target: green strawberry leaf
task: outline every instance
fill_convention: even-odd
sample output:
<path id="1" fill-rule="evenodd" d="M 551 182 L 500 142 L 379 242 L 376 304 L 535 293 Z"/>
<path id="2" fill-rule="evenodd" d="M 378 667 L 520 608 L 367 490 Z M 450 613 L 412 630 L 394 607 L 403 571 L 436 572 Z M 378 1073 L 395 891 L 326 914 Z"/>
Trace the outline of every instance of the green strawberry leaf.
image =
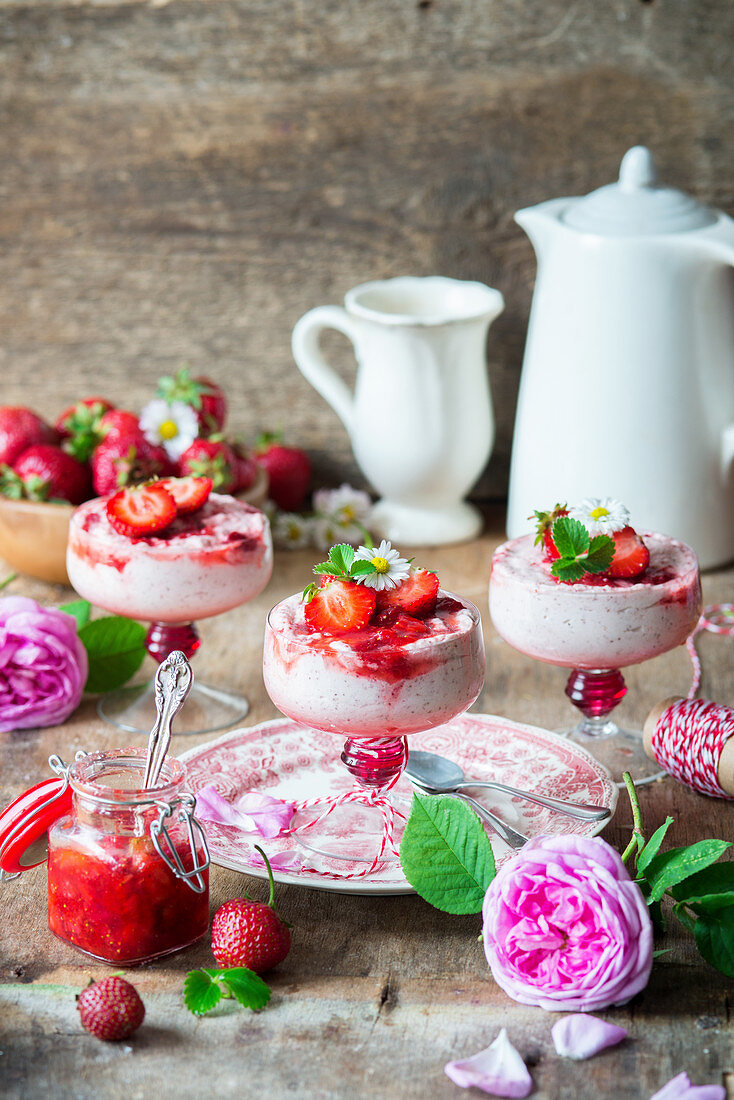
<path id="1" fill-rule="evenodd" d="M 560 580 L 572 582 L 580 580 L 584 575 L 585 571 L 583 566 L 578 562 L 569 558 L 561 558 L 555 560 L 551 567 L 551 573 Z"/>
<path id="2" fill-rule="evenodd" d="M 329 562 L 333 565 L 332 572 L 336 572 L 342 575 L 348 575 L 354 559 L 355 551 L 353 547 L 345 543 L 333 545 L 329 552 Z"/>
<path id="3" fill-rule="evenodd" d="M 696 921 L 694 928 L 694 937 L 700 953 L 713 967 L 729 977 L 734 977 L 734 906 L 714 913 L 701 914 Z"/>
<path id="4" fill-rule="evenodd" d="M 661 900 L 665 892 L 692 876 L 695 872 L 703 870 L 716 862 L 723 853 L 732 845 L 728 842 L 715 839 L 707 839 L 687 847 L 671 849 L 654 857 L 645 869 L 645 878 L 650 887 L 650 902 L 657 902 Z"/>
<path id="5" fill-rule="evenodd" d="M 672 889 L 673 897 L 680 903 L 692 907 L 696 912 L 717 910 L 734 905 L 734 862 L 726 862 L 709 867 L 690 876 Z"/>
<path id="6" fill-rule="evenodd" d="M 141 624 L 119 616 L 110 616 L 88 622 L 77 632 L 86 649 L 89 660 L 89 672 L 84 691 L 92 694 L 110 691 L 120 687 L 131 678 L 141 665 L 145 656 L 145 643 L 146 629 Z"/>
<path id="7" fill-rule="evenodd" d="M 638 873 L 644 872 L 654 857 L 657 855 L 663 840 L 670 826 L 674 822 L 672 817 L 668 816 L 665 821 L 653 834 L 647 842 L 641 849 L 636 859 L 636 866 Z"/>
<path id="8" fill-rule="evenodd" d="M 257 974 L 245 967 L 239 967 L 217 971 L 207 971 L 224 985 L 227 992 L 241 1004 L 254 1011 L 262 1009 L 269 1001 L 271 997 L 271 992 L 268 986 Z"/>
<path id="9" fill-rule="evenodd" d="M 336 567 L 332 562 L 323 562 L 314 566 L 313 571 L 315 575 L 330 575 L 339 573 Z"/>
<path id="10" fill-rule="evenodd" d="M 78 632 L 89 621 L 91 609 L 91 604 L 85 600 L 81 599 L 62 605 L 57 609 L 73 616 L 77 623 Z"/>
<path id="11" fill-rule="evenodd" d="M 586 528 L 577 520 L 567 517 L 560 517 L 553 522 L 552 531 L 553 542 L 562 558 L 575 558 L 588 551 L 590 544 L 590 537 Z"/>
<path id="12" fill-rule="evenodd" d="M 213 980 L 208 972 L 203 970 L 196 970 L 187 973 L 184 983 L 184 1001 L 187 1008 L 196 1015 L 202 1015 L 216 1006 L 222 998 L 222 990 L 219 984 Z"/>
<path id="13" fill-rule="evenodd" d="M 453 797 L 415 794 L 400 848 L 400 862 L 407 879 L 419 894 L 434 907 L 453 914 L 479 913 L 488 886 L 495 874 L 495 864 L 491 844 L 477 815 L 467 804 Z"/>
<path id="14" fill-rule="evenodd" d="M 350 572 L 350 576 L 353 577 L 372 574 L 377 571 L 375 566 L 372 562 L 365 559 L 359 559 L 352 564 Z"/>
<path id="15" fill-rule="evenodd" d="M 605 571 L 611 563 L 614 556 L 615 548 L 614 540 L 608 536 L 602 535 L 591 539 L 588 551 L 582 563 L 587 571 L 595 574 Z"/>

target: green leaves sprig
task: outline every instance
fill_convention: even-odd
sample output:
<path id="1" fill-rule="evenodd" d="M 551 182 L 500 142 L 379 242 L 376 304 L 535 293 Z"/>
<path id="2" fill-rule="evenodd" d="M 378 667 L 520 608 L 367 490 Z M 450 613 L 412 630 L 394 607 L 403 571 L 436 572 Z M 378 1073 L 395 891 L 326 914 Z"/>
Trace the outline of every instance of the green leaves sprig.
<path id="1" fill-rule="evenodd" d="M 254 1011 L 259 1011 L 269 1002 L 271 995 L 269 987 L 257 974 L 245 967 L 219 969 L 202 969 L 189 972 L 184 981 L 184 1000 L 187 1008 L 196 1015 L 202 1015 L 214 1008 L 222 998 L 233 998 L 246 1007 Z"/>
<path id="2" fill-rule="evenodd" d="M 115 690 L 127 682 L 139 668 L 146 654 L 145 644 L 146 628 L 139 623 L 120 616 L 109 616 L 90 621 L 91 605 L 87 600 L 76 600 L 58 608 L 76 618 L 78 636 L 87 651 L 89 670 L 84 690 L 88 693 L 101 693 Z"/>
<path id="3" fill-rule="evenodd" d="M 602 535 L 591 538 L 587 529 L 577 520 L 564 516 L 555 520 L 552 527 L 552 538 L 561 557 L 553 562 L 551 569 L 552 575 L 562 581 L 573 582 L 581 579 L 585 573 L 597 574 L 605 571 L 611 563 L 615 549 L 614 541 L 610 536 Z"/>
<path id="4" fill-rule="evenodd" d="M 350 545 L 342 543 L 331 547 L 327 561 L 315 565 L 313 571 L 316 576 L 326 575 L 351 580 L 376 572 L 376 567 L 372 562 L 365 559 L 355 559 L 355 549 Z M 309 602 L 317 592 L 317 585 L 311 582 L 303 591 L 302 598 L 304 602 Z"/>

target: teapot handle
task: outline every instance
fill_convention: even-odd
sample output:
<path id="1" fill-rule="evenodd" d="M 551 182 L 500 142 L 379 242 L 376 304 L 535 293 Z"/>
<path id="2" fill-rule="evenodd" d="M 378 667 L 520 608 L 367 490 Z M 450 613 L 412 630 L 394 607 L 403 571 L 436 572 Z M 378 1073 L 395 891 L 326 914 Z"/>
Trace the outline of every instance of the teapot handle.
<path id="1" fill-rule="evenodd" d="M 305 314 L 295 325 L 292 336 L 292 350 L 295 361 L 302 374 L 331 406 L 342 421 L 349 434 L 352 430 L 354 401 L 350 389 L 323 357 L 319 345 L 320 334 L 327 328 L 337 329 L 356 346 L 356 327 L 344 308 L 331 305 L 316 307 Z"/>
<path id="2" fill-rule="evenodd" d="M 734 424 L 729 424 L 722 430 L 720 442 L 721 446 L 720 461 L 720 474 L 723 485 L 727 486 L 730 482 L 732 478 L 732 467 L 734 464 Z"/>

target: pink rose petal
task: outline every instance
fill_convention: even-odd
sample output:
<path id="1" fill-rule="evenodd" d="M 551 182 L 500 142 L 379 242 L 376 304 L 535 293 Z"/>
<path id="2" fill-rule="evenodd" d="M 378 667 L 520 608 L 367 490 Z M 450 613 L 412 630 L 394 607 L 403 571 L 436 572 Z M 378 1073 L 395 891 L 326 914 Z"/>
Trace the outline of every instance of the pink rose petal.
<path id="1" fill-rule="evenodd" d="M 591 1015 L 581 1013 L 566 1016 L 555 1023 L 550 1031 L 556 1050 L 559 1055 L 578 1060 L 583 1060 L 591 1057 L 606 1048 L 618 1044 L 628 1035 L 626 1029 L 606 1022 Z"/>
<path id="2" fill-rule="evenodd" d="M 287 850 L 272 856 L 268 855 L 269 860 L 272 871 L 295 872 L 300 871 L 304 865 L 304 861 L 302 853 L 297 850 Z M 249 863 L 254 866 L 265 867 L 265 862 L 257 852 L 253 852 Z"/>
<path id="3" fill-rule="evenodd" d="M 448 1063 L 444 1068 L 446 1074 L 457 1085 L 463 1088 L 475 1087 L 492 1095 L 503 1097 L 526 1097 L 532 1089 L 532 1079 L 519 1053 L 509 1041 L 504 1027 L 492 1044 L 486 1049 L 467 1059 Z"/>
<path id="4" fill-rule="evenodd" d="M 650 1098 L 650 1100 L 726 1100 L 726 1089 L 721 1085 L 711 1085 L 693 1086 L 686 1072 L 682 1072 L 673 1078 Z"/>
<path id="5" fill-rule="evenodd" d="M 256 833 L 265 838 L 271 839 L 278 836 L 288 827 L 295 811 L 294 804 L 257 792 L 248 792 L 242 796 L 232 805 L 211 785 L 207 785 L 199 791 L 196 797 L 196 813 L 201 820 L 235 827 L 246 833 Z"/>

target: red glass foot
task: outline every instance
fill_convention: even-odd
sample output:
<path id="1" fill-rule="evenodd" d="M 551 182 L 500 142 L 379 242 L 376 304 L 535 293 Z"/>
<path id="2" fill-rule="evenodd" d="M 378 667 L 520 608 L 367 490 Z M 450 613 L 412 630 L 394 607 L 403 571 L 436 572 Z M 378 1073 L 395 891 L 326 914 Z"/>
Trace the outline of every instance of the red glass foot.
<path id="1" fill-rule="evenodd" d="M 194 623 L 184 623 L 176 624 L 153 622 L 148 629 L 145 642 L 146 648 L 150 656 L 160 664 L 174 650 L 182 651 L 189 661 L 199 648 L 201 643 L 198 632 Z"/>
<path id="2" fill-rule="evenodd" d="M 599 720 L 605 718 L 615 708 L 625 695 L 627 690 L 621 670 L 573 670 L 570 675 L 564 692 L 585 717 L 588 725 L 588 735 L 600 732 Z M 582 720 L 581 727 L 586 726 Z"/>
<path id="3" fill-rule="evenodd" d="M 408 753 L 406 740 L 402 738 L 348 738 L 345 743 L 340 759 L 362 787 L 378 789 L 385 787 L 398 777 L 404 769 Z"/>

